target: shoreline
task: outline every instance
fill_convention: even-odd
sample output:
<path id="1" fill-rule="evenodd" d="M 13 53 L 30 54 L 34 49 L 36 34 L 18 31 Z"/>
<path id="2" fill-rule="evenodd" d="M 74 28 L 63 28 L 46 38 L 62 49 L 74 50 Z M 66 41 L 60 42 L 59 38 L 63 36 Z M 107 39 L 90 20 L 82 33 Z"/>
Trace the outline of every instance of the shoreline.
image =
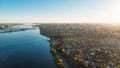
<path id="1" fill-rule="evenodd" d="M 12 25 L 4 28 L 2 29 L 1 29 L 0 33 L 9 33 L 22 31 L 31 30 L 36 29 L 38 27 L 27 28 L 15 29 L 9 29 L 9 28 L 14 26 L 18 26 L 20 24 L 15 24 L 17 25 Z M 21 23 L 20 25 L 22 25 Z M 8 28 L 8 29 L 7 30 L 7 28 Z"/>
<path id="2" fill-rule="evenodd" d="M 48 40 L 49 44 L 50 42 L 49 48 L 50 46 L 50 51 L 54 59 L 54 63 L 56 64 L 58 68 L 70 68 L 69 65 L 64 65 L 67 64 L 67 63 L 63 56 L 57 51 L 56 46 L 58 45 L 55 40 Z M 45 35 L 41 33 L 42 35 L 46 36 L 51 39 L 52 39 L 52 37 Z M 64 62 L 65 64 L 63 64 Z"/>

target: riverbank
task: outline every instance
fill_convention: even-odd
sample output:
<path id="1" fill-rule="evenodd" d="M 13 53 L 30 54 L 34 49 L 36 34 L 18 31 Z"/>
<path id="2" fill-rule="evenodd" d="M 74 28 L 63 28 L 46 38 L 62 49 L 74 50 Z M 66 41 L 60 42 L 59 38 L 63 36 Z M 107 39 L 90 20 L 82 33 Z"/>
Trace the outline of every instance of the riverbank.
<path id="1" fill-rule="evenodd" d="M 57 52 L 62 55 L 67 62 L 70 66 L 72 68 L 99 68 L 114 67 L 112 68 L 120 67 L 120 56 L 119 52 L 120 52 L 119 48 L 120 32 L 115 30 L 111 30 L 109 29 L 114 29 L 114 27 L 106 27 L 109 25 L 103 24 L 89 24 L 85 23 L 87 24 L 42 24 L 37 26 L 40 28 L 41 35 L 42 34 L 51 38 L 51 43 L 50 48 L 51 46 L 51 51 L 53 54 L 53 56 Z M 53 45 L 54 43 L 54 47 Z"/>
<path id="2" fill-rule="evenodd" d="M 37 27 L 32 27 L 34 26 L 29 27 L 28 25 L 16 24 L 10 24 L 12 25 L 6 24 L 5 25 L 3 24 L 0 26 L 7 26 L 5 27 L 1 29 L 0 28 L 0 33 L 6 33 L 17 32 L 21 31 L 32 30 L 37 29 Z M 24 27 L 23 28 L 23 26 L 24 26 Z"/>
<path id="3" fill-rule="evenodd" d="M 0 24 L 0 29 L 4 29 L 10 27 L 17 25 L 24 25 L 22 24 L 18 24 L 10 23 L 12 24 L 5 23 L 7 24 Z"/>
<path id="4" fill-rule="evenodd" d="M 6 24 L 0 24 L 0 29 L 4 29 L 12 26 L 14 25 Z"/>
<path id="5" fill-rule="evenodd" d="M 44 30 L 38 26 L 40 28 L 40 32 L 41 34 L 46 36 L 50 38 L 49 42 L 50 44 L 50 51 L 53 57 L 54 57 L 54 61 L 55 63 L 58 67 L 59 68 L 70 68 L 69 64 L 66 62 L 66 58 L 65 60 L 64 58 L 60 53 L 58 49 L 60 49 L 56 46 L 58 46 L 58 41 L 55 41 L 58 39 L 51 36 L 51 35 L 46 33 L 47 31 L 44 32 Z M 59 37 L 59 36 L 58 35 L 58 37 Z"/>
<path id="6" fill-rule="evenodd" d="M 54 61 L 57 66 L 59 67 L 57 68 L 64 68 L 63 61 L 60 57 L 59 55 L 58 57 L 58 53 L 56 49 L 56 45 L 57 45 L 55 41 L 51 41 L 50 44 L 50 51 L 54 58 Z"/>

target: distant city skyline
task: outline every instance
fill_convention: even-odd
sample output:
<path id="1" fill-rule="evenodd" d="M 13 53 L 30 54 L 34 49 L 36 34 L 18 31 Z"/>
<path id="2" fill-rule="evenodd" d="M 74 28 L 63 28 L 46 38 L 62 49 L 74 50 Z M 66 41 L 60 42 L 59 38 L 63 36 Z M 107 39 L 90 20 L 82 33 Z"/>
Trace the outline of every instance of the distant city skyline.
<path id="1" fill-rule="evenodd" d="M 0 0 L 0 23 L 75 23 L 108 23 L 120 23 L 120 0 Z"/>

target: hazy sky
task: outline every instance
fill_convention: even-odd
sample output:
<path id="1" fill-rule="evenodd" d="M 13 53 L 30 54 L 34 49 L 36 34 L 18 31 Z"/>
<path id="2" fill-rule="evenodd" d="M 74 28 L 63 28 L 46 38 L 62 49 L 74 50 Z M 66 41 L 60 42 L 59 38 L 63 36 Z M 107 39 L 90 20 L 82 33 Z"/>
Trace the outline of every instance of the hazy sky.
<path id="1" fill-rule="evenodd" d="M 120 0 L 0 0 L 0 23 L 21 23 L 19 22 L 26 23 L 41 23 L 45 22 L 47 23 L 66 22 L 66 23 L 68 22 L 72 23 L 73 22 L 85 22 L 94 23 L 98 22 L 99 23 L 116 22 L 116 23 L 120 22 Z"/>

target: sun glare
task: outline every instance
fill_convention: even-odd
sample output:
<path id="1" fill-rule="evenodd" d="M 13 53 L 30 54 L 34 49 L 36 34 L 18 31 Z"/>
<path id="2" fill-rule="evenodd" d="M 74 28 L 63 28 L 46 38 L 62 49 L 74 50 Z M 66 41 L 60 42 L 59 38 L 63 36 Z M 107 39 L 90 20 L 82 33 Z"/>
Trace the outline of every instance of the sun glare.
<path id="1" fill-rule="evenodd" d="M 112 7 L 111 7 L 113 9 L 114 12 L 117 12 L 117 13 L 120 12 L 120 0 L 114 0 L 114 1 L 112 1 Z M 120 13 L 119 13 L 120 14 Z"/>

